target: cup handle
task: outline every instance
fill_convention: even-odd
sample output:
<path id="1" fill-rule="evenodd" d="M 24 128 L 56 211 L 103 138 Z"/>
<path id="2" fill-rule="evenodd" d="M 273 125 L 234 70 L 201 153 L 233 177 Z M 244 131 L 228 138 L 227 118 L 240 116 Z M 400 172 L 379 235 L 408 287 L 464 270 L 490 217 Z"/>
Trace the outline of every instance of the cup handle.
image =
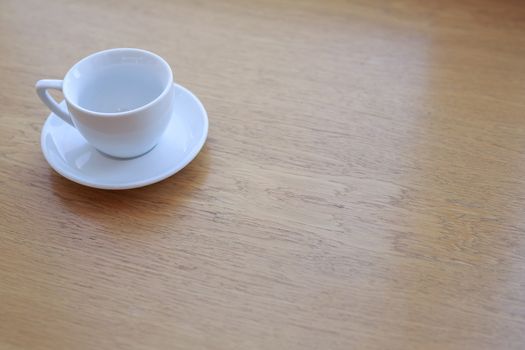
<path id="1" fill-rule="evenodd" d="M 60 106 L 48 92 L 47 89 L 53 89 L 61 91 L 63 86 L 63 81 L 61 80 L 44 79 L 38 81 L 35 86 L 37 94 L 42 101 L 53 113 L 72 126 L 75 127 L 67 109 Z"/>

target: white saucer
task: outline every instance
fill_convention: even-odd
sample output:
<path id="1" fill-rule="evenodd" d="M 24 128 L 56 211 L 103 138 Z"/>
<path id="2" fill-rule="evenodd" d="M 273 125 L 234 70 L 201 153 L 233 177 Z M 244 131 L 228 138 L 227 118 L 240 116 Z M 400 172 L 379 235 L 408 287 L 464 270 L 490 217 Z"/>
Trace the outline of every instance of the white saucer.
<path id="1" fill-rule="evenodd" d="M 208 120 L 206 111 L 196 96 L 182 86 L 174 84 L 175 92 L 174 112 L 170 123 L 157 146 L 145 155 L 131 159 L 118 159 L 102 154 L 86 142 L 76 129 L 67 124 L 53 113 L 49 115 L 42 130 L 41 139 L 41 148 L 46 159 L 53 169 L 66 178 L 83 185 L 103 189 L 127 189 L 141 187 L 158 182 L 176 173 L 193 160 L 204 145 L 208 131 Z"/>

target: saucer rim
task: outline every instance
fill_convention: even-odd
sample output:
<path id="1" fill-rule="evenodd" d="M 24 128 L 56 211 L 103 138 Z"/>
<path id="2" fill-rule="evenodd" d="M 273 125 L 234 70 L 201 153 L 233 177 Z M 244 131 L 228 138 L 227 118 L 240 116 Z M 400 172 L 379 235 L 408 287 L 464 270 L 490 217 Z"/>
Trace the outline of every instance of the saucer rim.
<path id="1" fill-rule="evenodd" d="M 82 179 L 63 170 L 64 167 L 59 166 L 50 160 L 49 152 L 45 146 L 45 142 L 44 131 L 49 121 L 55 113 L 51 112 L 44 123 L 41 132 L 41 147 L 44 157 L 53 170 L 62 176 L 74 182 L 88 187 L 106 190 L 122 190 L 138 188 L 150 185 L 161 181 L 177 173 L 189 164 L 200 152 L 204 145 L 208 135 L 209 122 L 207 113 L 203 105 L 196 95 L 191 92 L 190 90 L 179 84 L 173 83 L 174 87 L 182 90 L 190 96 L 196 103 L 201 112 L 204 126 L 202 135 L 193 148 L 179 163 L 178 161 L 179 166 L 164 172 L 156 176 L 148 178 L 144 180 L 128 182 L 116 185 L 115 184 L 107 185 Z M 127 161 L 140 161 L 142 156 L 135 158 Z M 59 163 L 65 163 L 63 161 Z"/>

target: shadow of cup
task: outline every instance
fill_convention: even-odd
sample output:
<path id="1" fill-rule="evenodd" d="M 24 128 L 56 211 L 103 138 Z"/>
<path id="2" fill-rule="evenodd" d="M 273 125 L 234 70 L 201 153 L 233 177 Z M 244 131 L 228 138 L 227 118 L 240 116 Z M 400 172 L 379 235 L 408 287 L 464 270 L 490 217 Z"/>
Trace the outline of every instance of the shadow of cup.
<path id="1" fill-rule="evenodd" d="M 197 196 L 203 191 L 202 186 L 208 176 L 209 160 L 206 144 L 198 156 L 186 167 L 172 176 L 158 183 L 136 189 L 120 190 L 104 190 L 87 187 L 73 182 L 52 171 L 50 177 L 53 193 L 70 213 L 82 219 L 96 222 L 116 231 L 137 231 L 132 228 L 151 227 L 151 223 L 157 223 L 169 218 L 173 221 L 177 215 L 178 209 L 186 202 Z"/>

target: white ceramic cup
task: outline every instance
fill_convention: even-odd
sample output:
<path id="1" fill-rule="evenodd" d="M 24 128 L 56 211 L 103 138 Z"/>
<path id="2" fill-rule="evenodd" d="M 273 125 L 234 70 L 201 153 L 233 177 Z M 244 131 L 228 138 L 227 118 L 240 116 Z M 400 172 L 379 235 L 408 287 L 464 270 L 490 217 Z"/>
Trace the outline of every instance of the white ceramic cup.
<path id="1" fill-rule="evenodd" d="M 123 158 L 135 157 L 150 151 L 158 142 L 170 120 L 173 109 L 174 92 L 172 71 L 167 62 L 157 55 L 144 50 L 128 48 L 117 48 L 94 53 L 78 62 L 68 71 L 63 80 L 41 80 L 36 83 L 36 91 L 41 100 L 59 117 L 78 130 L 83 137 L 93 146 L 100 151 L 114 157 Z M 67 109 L 60 105 L 48 94 L 48 89 L 62 90 L 66 103 Z"/>

